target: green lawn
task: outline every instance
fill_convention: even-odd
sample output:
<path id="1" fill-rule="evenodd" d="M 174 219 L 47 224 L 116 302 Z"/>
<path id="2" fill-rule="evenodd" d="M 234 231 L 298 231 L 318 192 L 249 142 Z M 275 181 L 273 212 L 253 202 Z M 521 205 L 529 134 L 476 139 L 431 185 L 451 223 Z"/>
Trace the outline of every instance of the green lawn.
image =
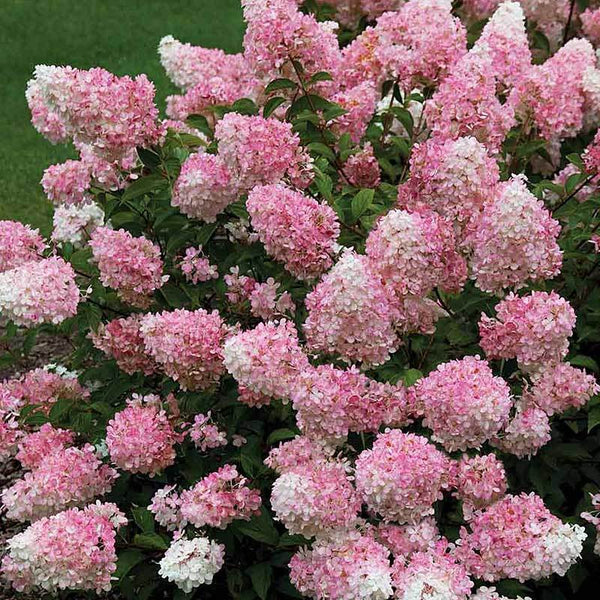
<path id="1" fill-rule="evenodd" d="M 175 91 L 163 72 L 156 50 L 160 37 L 170 34 L 183 41 L 233 52 L 240 51 L 243 32 L 240 0 L 3 0 L 1 9 L 2 37 L 0 44 L 0 71 L 2 78 L 0 85 L 0 219 L 17 219 L 41 228 L 44 233 L 49 233 L 52 208 L 43 195 L 39 182 L 44 169 L 49 165 L 75 156 L 73 148 L 65 146 L 53 146 L 38 134 L 30 124 L 28 110 L 24 95 L 26 84 L 36 64 L 70 65 L 81 68 L 100 66 L 120 75 L 146 73 L 156 84 L 158 105 L 163 110 L 165 96 Z"/>

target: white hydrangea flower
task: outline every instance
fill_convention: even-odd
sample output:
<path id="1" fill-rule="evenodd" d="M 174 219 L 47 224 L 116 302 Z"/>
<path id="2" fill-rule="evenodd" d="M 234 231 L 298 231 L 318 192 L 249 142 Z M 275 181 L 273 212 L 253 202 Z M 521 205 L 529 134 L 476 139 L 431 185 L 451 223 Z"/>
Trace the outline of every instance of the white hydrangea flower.
<path id="1" fill-rule="evenodd" d="M 195 588 L 204 583 L 211 584 L 214 576 L 221 568 L 224 562 L 224 546 L 204 537 L 198 537 L 191 540 L 183 538 L 173 542 L 166 552 L 160 563 L 159 575 L 172 582 L 185 593 L 189 593 Z"/>

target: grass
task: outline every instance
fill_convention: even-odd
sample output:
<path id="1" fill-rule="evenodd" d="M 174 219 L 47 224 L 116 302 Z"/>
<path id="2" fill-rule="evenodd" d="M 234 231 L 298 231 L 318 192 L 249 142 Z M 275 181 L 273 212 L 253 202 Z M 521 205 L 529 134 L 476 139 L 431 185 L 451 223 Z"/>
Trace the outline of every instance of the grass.
<path id="1" fill-rule="evenodd" d="M 156 48 L 161 37 L 170 33 L 180 40 L 197 45 L 222 48 L 230 53 L 240 51 L 243 32 L 243 24 L 239 0 L 84 0 L 5 0 L 2 4 L 2 40 L 0 44 L 0 68 L 3 78 L 0 88 L 0 219 L 17 219 L 39 228 L 47 235 L 51 228 L 52 206 L 44 197 L 39 181 L 46 166 L 77 156 L 71 146 L 53 146 L 32 128 L 24 95 L 26 84 L 36 64 L 71 65 L 80 68 L 103 67 L 119 75 L 146 73 L 156 86 L 158 106 L 163 110 L 165 96 L 176 91 L 167 79 L 158 59 Z"/>

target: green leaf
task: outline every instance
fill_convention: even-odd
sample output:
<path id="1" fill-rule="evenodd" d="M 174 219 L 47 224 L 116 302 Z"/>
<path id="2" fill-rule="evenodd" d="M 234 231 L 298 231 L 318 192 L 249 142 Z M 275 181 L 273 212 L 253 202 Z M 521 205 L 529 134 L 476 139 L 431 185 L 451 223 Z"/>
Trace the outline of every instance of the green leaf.
<path id="1" fill-rule="evenodd" d="M 392 136 L 391 140 L 394 145 L 398 150 L 403 160 L 409 159 L 410 154 L 410 147 L 408 141 L 404 139 L 397 136 Z"/>
<path id="2" fill-rule="evenodd" d="M 272 581 L 272 574 L 273 570 L 271 565 L 268 563 L 258 563 L 246 569 L 246 572 L 250 577 L 252 584 L 254 590 L 261 600 L 266 600 Z"/>
<path id="3" fill-rule="evenodd" d="M 168 185 L 168 181 L 159 174 L 151 174 L 135 181 L 126 189 L 121 198 L 123 202 L 131 200 L 154 191 L 159 188 L 164 188 Z"/>
<path id="4" fill-rule="evenodd" d="M 581 355 L 577 355 L 574 357 L 568 360 L 571 365 L 589 369 L 591 371 L 598 373 L 599 369 L 598 363 L 592 358 L 588 356 Z"/>
<path id="5" fill-rule="evenodd" d="M 312 112 L 317 111 L 323 111 L 335 107 L 335 104 L 315 94 L 307 94 L 297 99 L 292 105 L 288 111 L 288 119 L 290 119 L 297 115 L 301 112 L 307 110 Z"/>
<path id="6" fill-rule="evenodd" d="M 133 540 L 133 544 L 141 548 L 152 550 L 166 550 L 168 546 L 167 542 L 157 533 L 145 533 L 141 534 L 136 534 Z"/>
<path id="7" fill-rule="evenodd" d="M 586 568 L 583 564 L 579 563 L 580 564 L 575 564 L 569 569 L 567 573 L 567 577 L 570 583 L 572 591 L 576 594 L 587 579 L 590 575 L 589 571 Z"/>
<path id="8" fill-rule="evenodd" d="M 265 91 L 265 95 L 269 95 L 273 92 L 284 89 L 295 89 L 298 87 L 296 82 L 286 78 L 280 78 L 272 81 L 266 86 Z"/>
<path id="9" fill-rule="evenodd" d="M 269 99 L 265 104 L 262 114 L 263 118 L 268 118 L 281 104 L 285 103 L 287 99 L 281 96 L 276 96 Z"/>
<path id="10" fill-rule="evenodd" d="M 323 81 L 329 81 L 333 80 L 332 75 L 325 71 L 321 71 L 316 73 L 310 78 L 309 83 L 310 84 Z"/>
<path id="11" fill-rule="evenodd" d="M 268 436 L 267 440 L 267 444 L 271 445 L 277 442 L 285 440 L 292 439 L 296 437 L 297 433 L 290 429 L 285 428 L 281 428 L 274 431 Z"/>
<path id="12" fill-rule="evenodd" d="M 207 136 L 207 137 L 212 138 L 213 134 L 212 130 L 205 116 L 201 115 L 190 115 L 185 121 L 189 126 L 198 130 Z"/>
<path id="13" fill-rule="evenodd" d="M 189 299 L 186 293 L 178 286 L 172 283 L 168 283 L 160 289 L 160 292 L 169 306 L 173 308 L 181 308 L 189 302 Z"/>
<path id="14" fill-rule="evenodd" d="M 341 152 L 346 151 L 350 149 L 352 145 L 352 139 L 349 133 L 346 133 L 342 134 L 338 141 L 338 146 Z"/>
<path id="15" fill-rule="evenodd" d="M 128 548 L 123 550 L 118 553 L 117 566 L 114 576 L 121 579 L 130 572 L 132 568 L 146 559 L 146 555 L 141 550 Z"/>
<path id="16" fill-rule="evenodd" d="M 278 545 L 279 535 L 267 510 L 263 506 L 260 515 L 254 516 L 249 522 L 238 525 L 238 529 L 242 534 L 259 542 L 274 546 Z"/>
<path id="17" fill-rule="evenodd" d="M 333 106 L 332 108 L 328 109 L 323 113 L 323 117 L 326 122 L 329 122 L 338 117 L 348 113 L 348 111 L 338 106 Z"/>
<path id="18" fill-rule="evenodd" d="M 351 212 L 352 216 L 355 221 L 359 219 L 361 215 L 365 213 L 371 205 L 373 201 L 374 195 L 374 189 L 361 189 L 353 198 L 351 204 Z"/>
<path id="19" fill-rule="evenodd" d="M 70 262 L 74 269 L 83 272 L 87 274 L 90 267 L 89 262 L 92 256 L 91 248 L 87 247 L 73 253 L 70 259 Z"/>
<path id="20" fill-rule="evenodd" d="M 575 153 L 571 153 L 566 157 L 568 161 L 578 167 L 581 171 L 585 171 L 585 167 L 582 160 L 580 155 Z"/>
<path id="21" fill-rule="evenodd" d="M 334 163 L 336 159 L 334 152 L 325 144 L 321 142 L 312 142 L 308 144 L 309 150 L 313 153 L 323 156 L 328 159 L 330 163 Z"/>
<path id="22" fill-rule="evenodd" d="M 315 179 L 315 183 L 319 191 L 328 203 L 332 203 L 334 199 L 333 194 L 333 182 L 329 176 L 319 172 Z"/>
<path id="23" fill-rule="evenodd" d="M 248 98 L 242 98 L 236 101 L 230 106 L 234 111 L 240 114 L 247 115 L 257 115 L 259 111 L 258 107 L 254 101 Z"/>
<path id="24" fill-rule="evenodd" d="M 52 423 L 57 423 L 63 418 L 70 412 L 74 405 L 74 401 L 71 399 L 67 399 L 63 398 L 56 401 L 52 406 L 49 413 L 49 417 Z"/>
<path id="25" fill-rule="evenodd" d="M 402 107 L 392 107 L 391 111 L 398 119 L 402 124 L 406 130 L 410 137 L 412 136 L 414 127 L 414 120 L 411 113 L 406 109 Z"/>
<path id="26" fill-rule="evenodd" d="M 28 355 L 35 345 L 37 338 L 38 333 L 37 329 L 31 329 L 27 333 L 23 342 L 23 347 L 22 347 L 24 355 Z"/>
<path id="27" fill-rule="evenodd" d="M 551 52 L 550 44 L 548 38 L 537 28 L 533 33 L 533 43 L 534 47 L 543 50 L 546 55 L 549 55 Z"/>
<path id="28" fill-rule="evenodd" d="M 214 234 L 218 227 L 218 222 L 206 224 L 199 228 L 196 233 L 196 240 L 199 245 L 203 245 L 207 244 Z"/>
<path id="29" fill-rule="evenodd" d="M 588 423 L 587 427 L 588 433 L 592 431 L 596 426 L 600 424 L 600 404 L 591 408 L 588 413 Z"/>
<path id="30" fill-rule="evenodd" d="M 142 163 L 148 168 L 153 169 L 157 167 L 160 163 L 160 158 L 157 153 L 145 148 L 138 148 L 137 153 Z"/>
<path id="31" fill-rule="evenodd" d="M 423 377 L 423 373 L 417 369 L 412 368 L 405 371 L 402 378 L 406 386 L 409 387 L 413 385 L 417 381 Z"/>
<path id="32" fill-rule="evenodd" d="M 568 195 L 572 194 L 576 189 L 587 177 L 585 173 L 576 173 L 569 176 L 565 184 L 565 190 Z"/>
<path id="33" fill-rule="evenodd" d="M 502 580 L 495 584 L 499 592 L 500 592 L 504 595 L 508 595 L 512 597 L 519 595 L 525 596 L 531 594 L 533 590 L 525 585 L 520 583 L 515 580 Z"/>
<path id="34" fill-rule="evenodd" d="M 298 590 L 290 583 L 289 576 L 285 576 L 277 579 L 275 587 L 277 591 L 286 596 L 293 598 L 301 599 L 305 597 L 297 591 Z"/>
<path id="35" fill-rule="evenodd" d="M 147 508 L 143 507 L 134 507 L 132 510 L 132 514 L 135 522 L 141 530 L 145 533 L 153 533 L 155 528 L 155 523 L 154 518 L 152 514 Z"/>

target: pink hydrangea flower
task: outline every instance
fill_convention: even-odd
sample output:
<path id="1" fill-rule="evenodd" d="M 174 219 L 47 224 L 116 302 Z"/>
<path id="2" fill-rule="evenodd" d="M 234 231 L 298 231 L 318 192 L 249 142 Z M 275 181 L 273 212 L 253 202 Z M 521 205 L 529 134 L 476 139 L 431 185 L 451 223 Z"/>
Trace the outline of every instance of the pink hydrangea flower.
<path id="1" fill-rule="evenodd" d="M 519 0 L 522 6 L 528 21 L 535 24 L 539 30 L 543 32 L 549 40 L 552 47 L 556 48 L 562 42 L 564 29 L 567 22 L 570 9 L 570 0 Z"/>
<path id="2" fill-rule="evenodd" d="M 46 457 L 56 452 L 59 452 L 74 444 L 75 436 L 74 432 L 65 429 L 55 428 L 49 423 L 44 423 L 37 432 L 30 433 L 21 440 L 18 445 L 18 451 L 15 458 L 19 461 L 24 468 L 29 469 L 37 468 Z"/>
<path id="3" fill-rule="evenodd" d="M 238 192 L 237 185 L 228 168 L 220 156 L 200 152 L 189 156 L 183 164 L 179 175 L 174 186 L 171 204 L 189 217 L 208 222 L 215 222 L 216 218 L 228 205 L 236 200 Z"/>
<path id="4" fill-rule="evenodd" d="M 377 90 L 371 82 L 363 82 L 351 88 L 339 92 L 332 97 L 332 101 L 338 104 L 347 112 L 334 120 L 332 126 L 332 130 L 340 136 L 346 133 L 350 134 L 351 140 L 355 143 L 359 143 L 366 131 L 368 124 L 375 112 L 379 96 Z"/>
<path id="5" fill-rule="evenodd" d="M 242 191 L 247 191 L 258 185 L 266 185 L 279 182 L 285 176 L 295 186 L 303 188 L 311 182 L 313 176 L 311 159 L 305 149 L 301 146 L 298 135 L 292 131 L 291 123 L 279 121 L 273 118 L 265 119 L 259 116 L 247 116 L 229 112 L 215 126 L 215 138 L 219 143 L 219 157 L 235 179 L 237 184 Z"/>
<path id="6" fill-rule="evenodd" d="M 415 523 L 434 513 L 433 504 L 441 499 L 443 490 L 449 487 L 450 460 L 424 437 L 394 429 L 378 435 L 371 449 L 363 451 L 356 460 L 356 487 L 370 510 L 381 515 L 384 519 L 401 523 Z"/>
<path id="7" fill-rule="evenodd" d="M 551 416 L 556 413 L 561 413 L 571 408 L 581 409 L 596 393 L 600 392 L 600 388 L 594 376 L 572 366 L 567 362 L 543 368 L 538 372 L 532 375 L 533 386 L 523 395 L 527 402 L 531 402 Z"/>
<path id="8" fill-rule="evenodd" d="M 480 509 L 497 501 L 505 494 L 507 487 L 506 473 L 502 462 L 493 454 L 472 456 L 464 455 L 457 463 L 455 479 L 456 494 L 464 503 L 463 509 Z"/>
<path id="9" fill-rule="evenodd" d="M 433 430 L 433 439 L 441 443 L 448 451 L 463 450 L 473 447 L 477 448 L 493 436 L 507 423 L 512 405 L 510 389 L 502 378 L 494 376 L 487 362 L 476 356 L 468 356 L 460 360 L 453 360 L 440 365 L 425 378 L 419 380 L 411 390 L 414 395 L 416 408 L 424 415 L 423 424 Z"/>
<path id="10" fill-rule="evenodd" d="M 346 471 L 346 467 L 343 463 L 333 462 L 321 462 L 302 466 L 287 471 L 278 477 L 273 484 L 271 495 L 271 506 L 277 519 L 283 523 L 290 534 L 299 534 L 308 538 L 321 535 L 330 535 L 333 531 L 346 529 L 355 522 L 361 507 L 361 501 Z"/>
<path id="11" fill-rule="evenodd" d="M 485 26 L 474 48 L 481 48 L 490 55 L 494 74 L 505 88 L 510 89 L 519 83 L 531 70 L 532 57 L 525 27 L 525 17 L 522 6 L 517 2 L 504 1 L 499 6 Z"/>
<path id="12" fill-rule="evenodd" d="M 100 279 L 103 285 L 115 289 L 124 301 L 143 308 L 147 307 L 151 302 L 151 293 L 163 286 L 165 279 L 162 274 L 163 265 L 161 255 L 160 248 L 144 237 L 134 237 L 127 231 L 123 229 L 115 230 L 105 227 L 98 227 L 91 236 L 89 244 L 92 250 L 94 260 L 98 265 L 100 272 Z"/>
<path id="13" fill-rule="evenodd" d="M 292 322 L 285 320 L 277 322 L 261 323 L 254 328 L 234 335 L 225 342 L 223 353 L 226 368 L 239 384 L 254 393 L 271 398 L 289 399 L 298 376 L 309 367 L 308 359 L 300 347 L 296 330 Z"/>
<path id="14" fill-rule="evenodd" d="M 415 524 L 409 524 L 399 525 L 383 522 L 378 525 L 376 533 L 377 539 L 383 544 L 390 549 L 393 555 L 401 561 L 407 559 L 416 552 L 424 552 L 435 547 L 436 543 L 442 538 L 434 517 L 427 517 Z"/>
<path id="15" fill-rule="evenodd" d="M 452 15 L 452 3 L 448 0 L 412 0 L 402 4 L 398 10 L 384 13 L 377 21 L 376 29 L 379 33 L 380 39 L 375 51 L 375 55 L 386 73 L 386 79 L 395 79 L 404 90 L 409 91 L 416 87 L 429 86 L 441 81 L 466 52 L 466 30 L 458 18 Z"/>
<path id="16" fill-rule="evenodd" d="M 388 11 L 398 10 L 403 2 L 402 0 L 360 0 L 361 7 L 369 19 L 374 20 L 385 12 Z"/>
<path id="17" fill-rule="evenodd" d="M 162 131 L 157 121 L 158 111 L 154 103 L 154 86 L 144 74 L 133 79 L 129 77 L 118 77 L 100 68 L 94 68 L 87 71 L 66 67 L 37 65 L 34 76 L 34 88 L 50 112 L 60 116 L 67 135 L 79 143 L 90 144 L 98 156 L 111 159 L 119 158 L 135 147 L 152 145 L 160 139 Z"/>
<path id="18" fill-rule="evenodd" d="M 378 89 L 385 79 L 384 68 L 377 51 L 384 42 L 381 30 L 376 27 L 369 26 L 349 44 L 342 51 L 341 71 L 340 79 L 345 82 L 345 86 L 350 89 L 364 82 L 369 82 Z"/>
<path id="19" fill-rule="evenodd" d="M 2 502 L 7 518 L 20 521 L 34 521 L 76 506 L 83 506 L 95 498 L 109 492 L 118 473 L 109 466 L 102 463 L 97 457 L 93 446 L 88 444 L 80 448 L 73 447 L 58 449 L 49 453 L 31 472 L 27 472 L 24 477 L 2 492 Z"/>
<path id="20" fill-rule="evenodd" d="M 352 531 L 327 539 L 319 540 L 313 544 L 311 549 L 303 548 L 294 554 L 289 563 L 291 581 L 301 594 L 315 600 L 334 598 L 342 600 L 377 600 L 390 597 L 392 593 L 391 570 L 388 550 L 369 535 L 365 535 Z"/>
<path id="21" fill-rule="evenodd" d="M 239 85 L 239 82 L 250 79 L 251 74 L 248 66 L 242 54 L 226 54 L 222 49 L 200 47 L 178 41 L 172 35 L 167 35 L 160 40 L 158 51 L 162 65 L 171 81 L 182 90 L 187 90 L 207 80 L 218 78 L 231 85 Z"/>
<path id="22" fill-rule="evenodd" d="M 266 321 L 286 316 L 293 316 L 295 312 L 296 307 L 289 292 L 279 293 L 280 283 L 275 281 L 273 278 L 268 278 L 266 282 L 262 283 L 255 283 L 254 287 L 250 293 L 248 299 L 250 303 L 251 312 L 255 317 L 260 318 Z"/>
<path id="23" fill-rule="evenodd" d="M 539 496 L 524 493 L 518 496 L 508 495 L 475 516 L 469 523 L 469 529 L 462 527 L 460 544 L 457 550 L 457 556 L 474 576 L 485 581 L 495 581 L 506 578 L 514 578 L 522 582 L 529 579 L 542 579 L 555 573 L 562 576 L 580 555 L 586 535 L 583 527 L 564 523 L 550 513 Z"/>
<path id="24" fill-rule="evenodd" d="M 278 77 L 296 77 L 292 62 L 301 63 L 304 72 L 303 76 L 307 81 L 314 73 L 325 71 L 335 76 L 339 68 L 340 56 L 339 43 L 330 23 L 318 22 L 313 15 L 301 13 L 298 9 L 295 0 L 242 0 L 244 15 L 247 26 L 244 38 L 244 56 L 256 75 L 268 81 Z"/>
<path id="25" fill-rule="evenodd" d="M 473 137 L 460 137 L 455 140 L 439 140 L 435 138 L 414 146 L 410 160 L 410 176 L 406 183 L 400 185 L 398 189 L 398 202 L 401 208 L 413 209 L 422 204 L 434 210 L 446 219 L 451 221 L 462 231 L 467 229 L 493 195 L 499 180 L 499 169 L 495 160 L 489 156 L 485 146 Z"/>
<path id="26" fill-rule="evenodd" d="M 19 441 L 24 435 L 19 426 L 17 415 L 9 411 L 0 408 L 0 460 L 5 461 L 12 457 L 17 450 Z"/>
<path id="27" fill-rule="evenodd" d="M 378 161 L 374 154 L 373 148 L 370 142 L 367 142 L 362 149 L 348 157 L 343 166 L 343 171 L 344 175 L 353 186 L 361 188 L 375 188 L 380 184 L 381 178 L 381 173 Z"/>
<path id="28" fill-rule="evenodd" d="M 247 200 L 247 207 L 253 227 L 256 231 L 268 254 L 277 260 L 283 262 L 287 270 L 299 279 L 312 279 L 319 276 L 333 264 L 333 256 L 340 231 L 340 227 L 335 213 L 332 208 L 310 197 L 279 184 L 264 186 L 258 186 L 251 190 Z"/>
<path id="29" fill-rule="evenodd" d="M 304 468 L 317 463 L 327 462 L 332 457 L 333 451 L 331 447 L 323 441 L 303 436 L 298 436 L 293 439 L 280 444 L 277 448 L 273 448 L 264 462 L 268 466 L 279 474 Z"/>
<path id="30" fill-rule="evenodd" d="M 75 273 L 71 265 L 59 257 L 51 257 L 37 261 L 30 261 L 0 274 L 0 315 L 24 327 L 32 327 L 45 323 L 58 324 L 76 314 L 80 298 L 80 292 L 75 280 Z"/>
<path id="31" fill-rule="evenodd" d="M 410 213 L 395 208 L 379 220 L 376 227 L 369 235 L 366 242 L 366 253 L 372 268 L 399 299 L 408 294 L 425 297 L 435 286 L 451 291 L 459 291 L 466 280 L 466 263 L 463 257 L 457 253 L 455 237 L 452 228 L 436 213 L 425 209 Z"/>
<path id="32" fill-rule="evenodd" d="M 88 191 L 91 185 L 91 171 L 88 163 L 81 160 L 68 160 L 63 163 L 52 165 L 45 170 L 41 182 L 42 187 L 47 197 L 57 205 L 80 205 L 92 199 Z"/>
<path id="33" fill-rule="evenodd" d="M 497 81 L 491 56 L 484 47 L 465 55 L 455 66 L 452 71 L 441 83 L 431 99 L 425 103 L 424 117 L 434 136 L 438 136 L 443 139 L 455 139 L 466 136 L 473 136 L 492 153 L 496 153 L 508 132 L 515 123 L 513 102 L 501 103 L 496 94 Z"/>
<path id="34" fill-rule="evenodd" d="M 232 522 L 237 519 L 248 520 L 260 511 L 261 501 L 260 492 L 247 486 L 248 480 L 239 474 L 235 466 L 231 465 L 225 465 L 201 480 L 190 489 L 182 491 L 179 498 L 180 506 L 180 513 L 183 520 L 198 528 L 208 525 L 209 526 L 224 529 Z"/>
<path id="35" fill-rule="evenodd" d="M 582 156 L 585 168 L 588 172 L 596 175 L 600 173 L 600 130 L 595 135 L 593 141 L 585 150 Z"/>
<path id="36" fill-rule="evenodd" d="M 185 255 L 179 266 L 187 281 L 193 284 L 196 284 L 218 278 L 218 270 L 217 266 L 211 264 L 208 258 L 204 257 L 202 251 L 202 246 L 198 247 L 190 247 L 186 248 Z"/>
<path id="37" fill-rule="evenodd" d="M 582 29 L 585 36 L 588 40 L 596 46 L 600 43 L 600 9 L 596 8 L 588 8 L 579 15 L 582 25 Z"/>
<path id="38" fill-rule="evenodd" d="M 113 575 L 116 570 L 117 555 L 115 549 L 116 529 L 128 522 L 115 504 L 104 504 L 96 503 L 82 509 L 74 508 L 35 522 L 24 531 L 10 538 L 7 543 L 7 554 L 2 560 L 1 571 L 5 579 L 19 592 L 46 591 L 57 593 L 62 590 L 93 590 L 98 593 L 110 591 Z"/>
<path id="39" fill-rule="evenodd" d="M 551 440 L 551 428 L 549 418 L 545 411 L 535 405 L 527 402 L 519 401 L 515 407 L 515 413 L 505 428 L 491 441 L 492 445 L 506 453 L 512 454 L 520 458 L 530 457 L 536 454 L 540 449 Z"/>
<path id="40" fill-rule="evenodd" d="M 29 226 L 16 221 L 4 220 L 0 220 L 0 273 L 20 266 L 27 262 L 32 261 L 40 260 L 45 249 L 46 245 L 39 233 L 38 229 L 33 229 Z"/>
<path id="41" fill-rule="evenodd" d="M 347 362 L 359 361 L 365 364 L 375 365 L 384 363 L 399 346 L 399 340 L 394 330 L 394 323 L 398 314 L 392 303 L 390 293 L 383 285 L 367 257 L 359 255 L 348 248 L 338 261 L 306 298 L 308 314 L 303 327 L 309 349 L 330 354 L 337 354 Z"/>
<path id="42" fill-rule="evenodd" d="M 576 321 L 575 313 L 569 302 L 554 292 L 535 291 L 526 296 L 520 297 L 512 293 L 496 305 L 496 318 L 491 318 L 482 313 L 479 327 L 481 339 L 480 343 L 489 358 L 516 358 L 521 366 L 531 369 L 537 366 L 560 362 L 568 350 L 568 339 L 571 335 Z"/>
<path id="43" fill-rule="evenodd" d="M 530 115 L 541 136 L 545 139 L 572 137 L 580 131 L 583 125 L 585 95 L 583 87 L 583 77 L 588 68 L 595 66 L 596 59 L 593 47 L 586 39 L 571 39 L 543 64 L 533 67 L 518 87 L 518 96 L 520 101 L 519 112 L 524 115 Z"/>
<path id="44" fill-rule="evenodd" d="M 116 414 L 108 423 L 106 435 L 106 443 L 112 462 L 120 469 L 134 473 L 143 473 L 153 476 L 174 463 L 176 455 L 175 444 L 181 441 L 182 436 L 175 431 L 167 413 L 161 405 L 160 400 L 157 396 L 147 396 L 143 397 L 135 395 L 127 403 L 127 407 Z"/>
<path id="45" fill-rule="evenodd" d="M 204 81 L 195 85 L 182 95 L 171 95 L 167 97 L 166 114 L 172 119 L 181 121 L 185 121 L 190 115 L 199 114 L 210 115 L 212 107 L 231 104 L 240 97 L 239 92 L 228 83 L 218 78 Z"/>
<path id="46" fill-rule="evenodd" d="M 419 597 L 425 599 L 443 598 L 445 600 L 468 600 L 473 583 L 466 568 L 457 562 L 447 548 L 447 542 L 441 540 L 433 548 L 423 552 L 416 552 L 407 560 L 395 560 L 393 567 L 393 582 L 395 589 L 395 598 L 402 600 L 411 600 Z"/>
<path id="47" fill-rule="evenodd" d="M 343 442 L 349 432 L 377 431 L 382 425 L 398 427 L 407 424 L 409 408 L 405 388 L 401 385 L 382 384 L 363 375 L 354 367 L 344 370 L 335 368 L 331 365 L 322 365 L 304 371 L 292 394 L 293 407 L 297 411 L 296 420 L 301 431 L 312 439 L 322 439 L 332 442 Z"/>
<path id="48" fill-rule="evenodd" d="M 242 54 L 227 54 L 219 49 L 198 47 L 183 43 L 168 35 L 161 39 L 158 49 L 162 65 L 170 79 L 185 92 L 182 96 L 175 95 L 167 97 L 167 114 L 174 119 L 184 120 L 192 114 L 210 113 L 205 109 L 215 105 L 230 104 L 242 97 L 255 97 L 260 83 L 255 77 Z"/>
<path id="49" fill-rule="evenodd" d="M 495 587 L 482 586 L 476 590 L 475 594 L 472 595 L 471 600 L 511 600 L 513 599 L 506 596 L 501 595 L 497 592 Z M 533 600 L 529 597 L 517 596 L 514 600 Z"/>
<path id="50" fill-rule="evenodd" d="M 189 437 L 202 452 L 206 452 L 207 450 L 227 445 L 226 433 L 218 428 L 218 426 L 211 422 L 211 415 L 210 410 L 206 415 L 201 413 L 195 415 L 194 420 L 189 430 Z"/>
<path id="51" fill-rule="evenodd" d="M 94 346 L 115 360 L 120 369 L 131 375 L 139 371 L 148 376 L 157 370 L 157 363 L 146 353 L 143 337 L 140 330 L 142 315 L 132 315 L 125 318 L 114 319 L 105 324 L 101 324 L 96 331 L 89 334 Z"/>
<path id="52" fill-rule="evenodd" d="M 179 495 L 176 491 L 176 486 L 172 485 L 160 489 L 155 493 L 149 506 L 148 510 L 153 513 L 156 521 L 162 526 L 171 531 L 179 528 L 182 521 L 179 509 L 180 507 Z"/>
<path id="53" fill-rule="evenodd" d="M 158 363 L 168 376 L 177 381 L 183 390 L 192 390 L 205 389 L 217 383 L 224 371 L 222 345 L 225 339 L 226 327 L 218 312 L 214 310 L 210 313 L 203 309 L 192 311 L 177 308 L 177 310 L 145 315 L 141 321 L 140 328 L 147 353 Z"/>
<path id="54" fill-rule="evenodd" d="M 593 512 L 583 512 L 580 516 L 585 520 L 589 522 L 596 527 L 596 539 L 594 547 L 594 553 L 600 556 L 600 494 L 590 494 L 592 506 L 594 510 Z"/>
<path id="55" fill-rule="evenodd" d="M 27 83 L 26 98 L 31 114 L 31 120 L 33 127 L 49 141 L 53 144 L 68 142 L 68 136 L 64 122 L 59 113 L 51 109 L 45 101 L 42 90 L 38 82 L 34 78 Z"/>
<path id="56" fill-rule="evenodd" d="M 54 403 L 61 399 L 79 401 L 87 399 L 91 393 L 78 382 L 76 373 L 70 372 L 63 367 L 51 365 L 41 368 L 37 368 L 27 372 L 21 379 L 8 381 L 8 386 L 12 389 L 12 393 L 17 397 L 19 405 L 35 406 L 47 415 Z"/>

